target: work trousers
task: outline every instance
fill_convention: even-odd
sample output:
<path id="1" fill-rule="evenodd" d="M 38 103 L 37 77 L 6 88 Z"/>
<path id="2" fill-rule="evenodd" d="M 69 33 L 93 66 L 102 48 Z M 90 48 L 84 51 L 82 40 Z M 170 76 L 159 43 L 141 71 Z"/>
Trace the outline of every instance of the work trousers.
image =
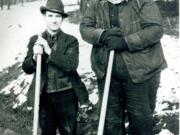
<path id="1" fill-rule="evenodd" d="M 126 134 L 125 127 L 125 117 L 128 117 L 129 123 L 129 129 L 130 135 L 153 135 L 153 130 L 152 132 L 153 124 L 153 113 L 155 108 L 156 96 L 160 80 L 160 73 L 158 73 L 148 80 L 147 80 L 142 83 L 133 83 L 129 75 L 126 67 L 124 63 L 122 57 L 120 63 L 116 56 L 115 58 L 112 73 L 109 95 L 107 110 L 106 116 L 105 125 L 104 135 L 124 135 Z M 105 78 L 97 80 L 98 84 L 99 93 L 100 105 L 102 101 L 102 100 Z"/>
<path id="2" fill-rule="evenodd" d="M 77 125 L 76 121 L 78 108 L 78 103 L 73 89 L 69 90 L 68 90 L 61 92 L 51 93 L 49 94 L 45 93 L 45 92 L 41 94 L 40 99 L 40 109 L 39 113 L 40 119 L 39 117 L 41 132 L 42 130 L 42 135 L 56 135 L 56 130 L 58 129 L 61 135 L 76 135 L 76 131 Z"/>

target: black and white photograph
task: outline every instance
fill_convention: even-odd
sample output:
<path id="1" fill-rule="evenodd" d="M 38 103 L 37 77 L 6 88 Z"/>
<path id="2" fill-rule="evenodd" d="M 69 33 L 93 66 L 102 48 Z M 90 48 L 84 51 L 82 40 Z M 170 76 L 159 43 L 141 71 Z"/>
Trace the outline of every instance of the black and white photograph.
<path id="1" fill-rule="evenodd" d="M 0 0 L 0 112 L 0 135 L 179 135 L 180 122 L 179 124 L 180 70 L 179 65 L 180 61 L 179 26 L 179 0 Z"/>

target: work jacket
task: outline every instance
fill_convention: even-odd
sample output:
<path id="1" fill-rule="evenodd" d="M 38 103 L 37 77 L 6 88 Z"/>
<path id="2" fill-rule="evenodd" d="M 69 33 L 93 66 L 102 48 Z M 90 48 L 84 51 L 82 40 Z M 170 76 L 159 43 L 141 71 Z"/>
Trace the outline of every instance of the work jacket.
<path id="1" fill-rule="evenodd" d="M 160 40 L 163 35 L 163 31 L 160 12 L 156 4 L 151 0 L 126 0 L 118 5 L 118 19 L 119 27 L 122 31 L 122 36 L 125 40 L 128 47 L 128 50 L 120 52 L 123 58 L 129 74 L 131 78 L 134 83 L 140 83 L 150 78 L 155 74 L 163 69 L 167 66 L 161 45 Z M 105 46 L 100 46 L 100 38 L 102 33 L 107 29 L 113 28 L 110 26 L 108 0 L 93 0 L 88 3 L 88 7 L 80 25 L 80 30 L 82 38 L 93 45 L 91 56 L 92 68 L 95 72 L 98 78 L 100 79 L 104 77 L 106 70 L 107 63 L 108 59 L 109 49 Z"/>
<path id="2" fill-rule="evenodd" d="M 69 89 L 73 88 L 75 91 L 80 102 L 83 103 L 88 101 L 88 94 L 86 90 L 85 86 L 81 80 L 76 70 L 78 66 L 79 60 L 79 47 L 78 42 L 76 38 L 72 36 L 67 34 L 60 30 L 59 34 L 58 34 L 56 46 L 51 49 L 51 53 L 49 57 L 46 53 L 42 55 L 41 74 L 41 89 L 40 87 L 41 92 L 46 91 L 47 91 L 47 82 L 48 74 L 52 74 L 47 72 L 53 72 L 53 76 L 55 81 L 51 84 L 53 88 L 60 89 L 58 92 L 63 91 L 68 89 L 64 89 L 63 87 L 69 87 Z M 36 41 L 38 37 L 37 35 L 31 37 L 28 46 L 28 50 L 27 55 L 24 60 L 22 66 L 23 70 L 28 74 L 31 74 L 36 72 L 36 63 L 33 59 L 33 48 Z M 34 77 L 28 92 L 28 102 L 32 105 L 33 101 L 35 84 L 35 74 Z M 46 39 L 46 32 L 42 33 L 42 38 Z M 51 66 L 52 68 L 47 68 Z"/>

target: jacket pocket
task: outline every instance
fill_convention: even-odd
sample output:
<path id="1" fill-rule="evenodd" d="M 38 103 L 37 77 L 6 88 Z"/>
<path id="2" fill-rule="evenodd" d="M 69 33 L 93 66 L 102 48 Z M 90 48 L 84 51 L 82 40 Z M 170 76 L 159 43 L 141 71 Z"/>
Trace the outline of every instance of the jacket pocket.
<path id="1" fill-rule="evenodd" d="M 59 90 L 57 89 L 71 88 L 72 86 L 70 82 L 68 77 L 65 77 L 61 78 L 57 78 L 56 83 L 56 89 Z"/>
<path id="2" fill-rule="evenodd" d="M 143 66 L 144 70 L 144 71 L 146 74 L 151 73 L 159 69 L 163 63 L 164 62 L 164 58 L 162 56 L 162 52 L 160 44 L 155 44 L 157 45 L 154 45 L 151 47 L 145 49 L 139 52 L 139 54 L 137 56 L 137 62 L 141 65 Z"/>

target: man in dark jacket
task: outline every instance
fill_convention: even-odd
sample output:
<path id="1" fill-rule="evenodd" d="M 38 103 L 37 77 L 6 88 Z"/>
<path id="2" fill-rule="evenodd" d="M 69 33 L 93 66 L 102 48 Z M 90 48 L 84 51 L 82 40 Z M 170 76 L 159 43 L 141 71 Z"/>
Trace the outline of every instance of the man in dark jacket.
<path id="1" fill-rule="evenodd" d="M 99 97 L 101 102 L 104 87 L 104 83 L 107 66 L 108 54 L 110 50 L 115 50 L 115 59 L 114 57 L 109 97 L 105 125 L 105 129 L 104 133 L 107 135 L 125 135 L 125 124 L 124 120 L 126 112 L 129 120 L 130 135 L 152 135 L 153 133 L 152 129 L 153 125 L 153 114 L 155 106 L 156 95 L 160 79 L 160 72 L 167 67 L 160 41 L 161 37 L 163 36 L 163 32 L 161 18 L 157 5 L 151 0 L 93 0 L 88 3 L 87 11 L 85 14 L 80 25 L 80 31 L 83 39 L 93 45 L 91 56 L 92 68 L 96 74 L 97 78 L 99 93 Z"/>
<path id="2" fill-rule="evenodd" d="M 82 82 L 76 70 L 78 66 L 79 51 L 78 42 L 76 38 L 63 32 L 60 28 L 64 18 L 65 18 L 69 15 L 64 12 L 64 7 L 61 1 L 57 0 L 48 0 L 46 6 L 41 6 L 40 10 L 44 18 L 47 28 L 40 36 L 36 35 L 31 37 L 30 41 L 28 45 L 28 51 L 22 66 L 23 70 L 28 74 L 33 74 L 36 70 L 36 58 L 37 54 L 42 53 L 42 63 L 41 84 L 40 107 L 39 114 L 40 126 L 42 131 L 42 135 L 56 135 L 56 129 L 58 128 L 61 135 L 76 135 L 76 122 L 78 107 L 78 99 L 82 105 L 86 105 L 89 101 L 87 92 L 85 86 Z M 34 83 L 35 79 L 34 78 L 29 90 L 31 97 L 34 92 Z"/>

